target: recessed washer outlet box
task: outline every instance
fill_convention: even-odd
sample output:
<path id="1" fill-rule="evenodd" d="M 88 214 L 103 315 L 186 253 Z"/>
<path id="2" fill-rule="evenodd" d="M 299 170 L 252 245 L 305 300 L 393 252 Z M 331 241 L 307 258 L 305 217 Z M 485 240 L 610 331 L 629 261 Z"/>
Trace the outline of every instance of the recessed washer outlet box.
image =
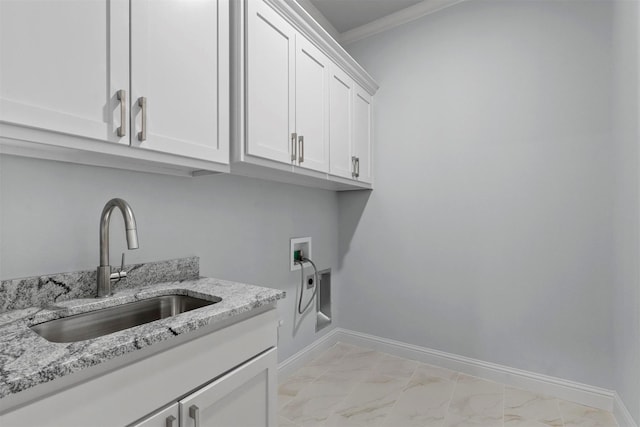
<path id="1" fill-rule="evenodd" d="M 290 238 L 290 271 L 296 271 L 301 268 L 300 264 L 295 262 L 295 251 L 302 251 L 303 255 L 307 258 L 312 259 L 312 241 L 311 237 L 304 237 L 300 238 Z"/>
<path id="2" fill-rule="evenodd" d="M 318 283 L 316 283 L 317 288 L 316 301 L 316 310 L 317 314 L 316 325 L 315 331 L 317 332 L 331 324 L 332 320 L 331 303 L 331 269 L 327 269 L 322 271 L 318 272 Z"/>

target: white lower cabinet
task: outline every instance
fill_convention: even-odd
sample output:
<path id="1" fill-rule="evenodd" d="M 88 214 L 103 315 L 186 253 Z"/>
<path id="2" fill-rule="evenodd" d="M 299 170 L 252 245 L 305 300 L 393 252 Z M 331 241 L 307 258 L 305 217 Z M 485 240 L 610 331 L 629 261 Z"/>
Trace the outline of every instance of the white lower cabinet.
<path id="1" fill-rule="evenodd" d="M 276 349 L 272 349 L 244 364 L 167 407 L 153 413 L 128 427 L 276 427 L 276 409 L 277 355 Z"/>
<path id="2" fill-rule="evenodd" d="M 160 410 L 129 426 L 130 427 L 178 427 L 179 419 L 179 404 L 176 402 L 165 408 Z"/>
<path id="3" fill-rule="evenodd" d="M 277 427 L 277 329 L 278 317 L 275 308 L 269 310 L 223 328 L 206 328 L 140 350 L 20 393 L 11 399 L 0 399 L 0 427 L 88 427 L 128 426 L 133 427 Z"/>
<path id="4" fill-rule="evenodd" d="M 180 427 L 214 427 L 233 426 L 242 427 L 259 426 L 276 427 L 276 415 L 275 411 L 277 395 L 276 389 L 277 375 L 276 369 L 277 361 L 276 351 L 273 349 L 225 375 L 199 390 L 180 400 Z"/>

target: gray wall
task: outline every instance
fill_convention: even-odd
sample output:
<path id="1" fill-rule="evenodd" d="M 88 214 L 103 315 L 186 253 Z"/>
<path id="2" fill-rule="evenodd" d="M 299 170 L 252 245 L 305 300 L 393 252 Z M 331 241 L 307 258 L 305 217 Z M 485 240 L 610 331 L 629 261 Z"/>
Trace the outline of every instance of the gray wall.
<path id="1" fill-rule="evenodd" d="M 100 213 L 106 201 L 113 197 L 122 197 L 132 205 L 138 222 L 140 249 L 127 252 L 127 262 L 143 262 L 195 255 L 200 256 L 201 274 L 286 290 L 287 298 L 278 305 L 284 325 L 280 332 L 279 358 L 283 360 L 319 337 L 315 332 L 315 316 L 298 319 L 294 314 L 300 277 L 298 272 L 289 272 L 289 237 L 311 236 L 313 240 L 313 258 L 319 268 L 337 267 L 337 195 L 332 192 L 232 176 L 205 176 L 191 179 L 4 156 L 0 156 L 0 278 L 5 279 L 59 272 L 93 269 L 98 265 L 98 230 Z M 122 219 L 114 214 L 111 232 L 111 264 L 118 265 L 121 252 L 126 250 Z"/>
<path id="2" fill-rule="evenodd" d="M 367 200 L 364 194 L 340 194 L 340 245 L 343 262 L 340 273 L 344 294 L 340 307 L 344 327 L 430 348 L 612 389 L 612 257 L 611 8 L 607 2 L 575 1 L 477 1 L 465 2 L 346 47 L 382 86 L 375 99 L 375 189 Z"/>
<path id="3" fill-rule="evenodd" d="M 614 341 L 615 390 L 619 393 L 636 422 L 640 422 L 640 275 L 639 267 L 640 251 L 640 208 L 639 204 L 640 176 L 638 144 L 640 140 L 638 125 L 640 118 L 640 49 L 640 6 L 638 1 L 624 1 L 614 2 L 613 30 L 614 50 L 614 98 L 613 111 L 615 135 L 615 143 L 614 242 L 615 265 L 614 298 L 614 329 L 613 333 Z"/>

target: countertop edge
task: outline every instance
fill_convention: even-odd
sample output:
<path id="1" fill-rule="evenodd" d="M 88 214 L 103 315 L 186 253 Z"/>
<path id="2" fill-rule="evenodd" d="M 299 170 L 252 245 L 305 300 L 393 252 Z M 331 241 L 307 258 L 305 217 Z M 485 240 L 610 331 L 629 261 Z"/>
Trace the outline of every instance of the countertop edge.
<path id="1" fill-rule="evenodd" d="M 286 297 L 286 291 L 211 278 L 201 278 L 187 281 L 161 283 L 128 290 L 114 297 L 125 297 L 118 304 L 100 304 L 93 300 L 73 300 L 66 302 L 65 306 L 38 316 L 37 312 L 25 319 L 13 320 L 14 328 L 32 341 L 37 341 L 45 346 L 58 347 L 63 353 L 60 363 L 37 367 L 30 372 L 24 368 L 19 373 L 6 368 L 5 364 L 9 356 L 0 353 L 0 395 L 1 399 L 106 362 L 188 333 L 237 317 L 242 320 L 242 315 L 276 302 Z M 94 339 L 73 343 L 60 344 L 48 342 L 31 331 L 28 326 L 61 317 L 78 314 L 71 309 L 77 304 L 75 308 L 82 312 L 82 303 L 89 305 L 93 310 L 153 296 L 157 294 L 165 294 L 178 290 L 185 290 L 189 293 L 197 293 L 213 296 L 227 293 L 222 302 L 227 304 L 207 306 L 212 308 L 200 311 L 196 310 L 149 323 Z M 23 354 L 19 354 L 15 359 L 8 362 L 16 362 Z M 21 339 L 16 335 L 15 340 Z M 30 344 L 25 342 L 23 346 Z"/>

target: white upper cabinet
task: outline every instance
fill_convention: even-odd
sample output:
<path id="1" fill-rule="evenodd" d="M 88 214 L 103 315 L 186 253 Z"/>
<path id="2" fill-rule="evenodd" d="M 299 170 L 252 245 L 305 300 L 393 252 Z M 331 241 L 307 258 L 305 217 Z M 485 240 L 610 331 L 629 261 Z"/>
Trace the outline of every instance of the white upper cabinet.
<path id="1" fill-rule="evenodd" d="M 231 107 L 233 132 L 231 172 L 245 175 L 328 189 L 345 190 L 371 187 L 371 126 L 372 96 L 379 86 L 304 10 L 295 0 L 243 0 L 232 3 L 231 18 L 232 71 L 233 69 Z"/>
<path id="2" fill-rule="evenodd" d="M 225 128 L 228 118 L 228 85 L 217 83 L 228 81 L 228 38 L 228 0 L 203 0 L 189 1 L 167 0 L 131 0 L 131 80 L 132 146 L 211 161 L 228 162 L 228 135 Z"/>
<path id="3" fill-rule="evenodd" d="M 310 42 L 299 34 L 296 38 L 296 82 L 295 86 L 296 100 L 296 116 L 295 125 L 298 141 L 297 165 L 305 168 L 328 173 L 329 165 L 329 71 L 330 61 L 323 53 Z"/>
<path id="4" fill-rule="evenodd" d="M 179 174 L 189 174 L 197 170 L 228 171 L 229 155 L 229 0 L 0 0 L 0 145 L 11 154 L 23 155 L 138 170 L 156 170 Z"/>
<path id="5" fill-rule="evenodd" d="M 120 102 L 118 92 L 128 95 L 129 90 L 129 2 L 125 0 L 67 0 L 63 1 L 41 0 L 1 0 L 0 5 L 0 121 L 19 125 L 105 141 L 128 144 L 128 96 Z"/>
<path id="6" fill-rule="evenodd" d="M 247 154 L 284 163 L 290 163 L 295 160 L 295 146 L 297 142 L 292 134 L 295 133 L 295 98 L 293 89 L 295 68 L 295 29 L 262 1 L 250 0 L 247 3 L 247 94 Z"/>
<path id="7" fill-rule="evenodd" d="M 371 96 L 337 67 L 332 67 L 330 86 L 330 121 L 331 125 L 330 138 L 330 174 L 337 176 L 352 179 L 361 182 L 371 184 L 373 179 L 372 172 L 371 150 L 372 114 Z"/>
<path id="8" fill-rule="evenodd" d="M 356 86 L 354 94 L 353 109 L 353 154 L 355 166 L 355 178 L 360 181 L 367 183 L 372 183 L 372 155 L 371 151 L 372 129 L 372 111 L 371 98 L 367 92 Z"/>
<path id="9" fill-rule="evenodd" d="M 248 0 L 247 4 L 246 61 L 247 78 L 246 151 L 248 155 L 322 172 L 328 172 L 329 164 L 329 98 L 328 94 L 329 60 L 321 51 L 297 32 L 281 15 L 261 0 Z"/>
<path id="10" fill-rule="evenodd" d="M 354 83 L 346 74 L 336 66 L 332 66 L 331 70 L 329 87 L 330 101 L 330 174 L 346 178 L 354 178 L 354 163 L 352 159 L 352 142 L 353 136 L 352 127 L 353 119 L 352 115 L 353 111 Z"/>

